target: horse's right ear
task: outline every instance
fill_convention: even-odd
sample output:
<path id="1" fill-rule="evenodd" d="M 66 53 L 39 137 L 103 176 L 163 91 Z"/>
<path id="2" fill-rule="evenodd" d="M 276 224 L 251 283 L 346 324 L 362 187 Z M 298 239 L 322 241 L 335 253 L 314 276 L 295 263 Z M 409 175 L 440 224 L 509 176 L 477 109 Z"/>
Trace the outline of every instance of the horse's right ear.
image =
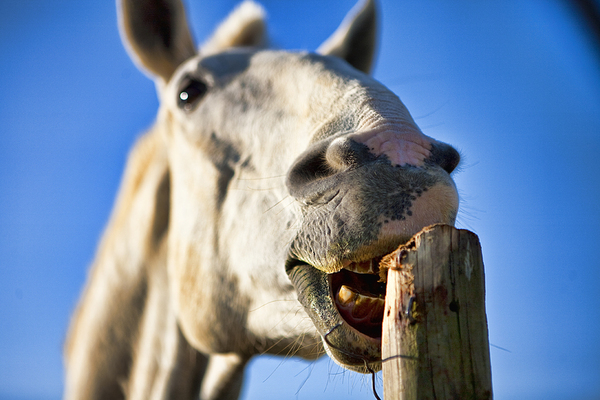
<path id="1" fill-rule="evenodd" d="M 317 49 L 317 53 L 325 55 L 336 56 L 345 60 L 355 68 L 369 74 L 373 63 L 377 41 L 377 13 L 375 0 L 360 0 L 346 17 L 342 23 L 334 33 Z"/>
<path id="2" fill-rule="evenodd" d="M 176 68 L 183 62 L 196 54 L 195 48 L 186 19 L 184 7 L 180 0 L 117 0 L 118 15 L 122 39 L 131 56 L 138 65 L 155 77 L 161 79 L 164 83 L 168 82 Z"/>

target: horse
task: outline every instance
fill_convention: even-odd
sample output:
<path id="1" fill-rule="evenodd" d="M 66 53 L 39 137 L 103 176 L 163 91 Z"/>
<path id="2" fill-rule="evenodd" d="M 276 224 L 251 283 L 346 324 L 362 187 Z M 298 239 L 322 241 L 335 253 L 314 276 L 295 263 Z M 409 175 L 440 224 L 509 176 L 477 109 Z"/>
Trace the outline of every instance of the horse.
<path id="1" fill-rule="evenodd" d="M 114 208 L 101 240 L 81 298 L 71 322 L 65 348 L 65 399 L 163 399 L 170 398 L 237 399 L 242 386 L 245 364 L 258 354 L 293 355 L 312 360 L 327 353 L 335 362 L 348 369 L 364 373 L 381 369 L 381 327 L 386 289 L 378 274 L 379 260 L 424 227 L 435 223 L 454 224 L 460 200 L 451 174 L 461 159 L 456 149 L 423 134 L 399 98 L 369 75 L 376 51 L 378 7 L 373 0 L 360 1 L 331 36 L 315 52 L 269 49 L 264 9 L 253 1 L 244 1 L 222 23 L 199 50 L 193 41 L 181 0 L 118 0 L 118 16 L 122 39 L 134 62 L 155 81 L 160 104 L 154 125 L 138 139 L 130 153 Z"/>

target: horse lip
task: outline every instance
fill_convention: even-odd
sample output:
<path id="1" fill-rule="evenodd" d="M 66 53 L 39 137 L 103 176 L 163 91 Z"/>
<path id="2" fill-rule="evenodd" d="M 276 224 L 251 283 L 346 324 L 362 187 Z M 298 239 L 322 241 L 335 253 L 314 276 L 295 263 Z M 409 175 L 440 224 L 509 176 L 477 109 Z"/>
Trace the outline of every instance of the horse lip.
<path id="1" fill-rule="evenodd" d="M 368 372 L 367 364 L 371 370 L 377 371 L 381 369 L 381 339 L 371 337 L 360 332 L 348 324 L 339 313 L 329 284 L 328 274 L 304 262 L 290 257 L 286 263 L 286 270 L 298 295 L 298 299 L 305 309 L 326 344 L 327 351 L 334 360 L 348 369 L 364 373 Z"/>

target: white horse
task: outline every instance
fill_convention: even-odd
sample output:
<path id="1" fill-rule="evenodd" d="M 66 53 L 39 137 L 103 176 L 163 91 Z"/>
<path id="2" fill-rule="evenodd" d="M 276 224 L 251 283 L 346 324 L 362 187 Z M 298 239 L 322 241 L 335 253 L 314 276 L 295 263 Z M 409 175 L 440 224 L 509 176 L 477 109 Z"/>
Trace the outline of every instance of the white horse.
<path id="1" fill-rule="evenodd" d="M 239 396 L 245 363 L 254 355 L 267 353 L 316 358 L 326 352 L 340 365 L 361 372 L 381 369 L 380 337 L 385 287 L 377 277 L 377 261 L 425 226 L 435 223 L 453 224 L 458 208 L 458 195 L 450 174 L 460 160 L 456 150 L 423 134 L 397 96 L 369 76 L 376 33 L 376 7 L 371 0 L 361 3 L 316 53 L 267 50 L 263 12 L 258 5 L 246 1 L 223 22 L 209 41 L 197 53 L 179 0 L 121 0 L 119 13 L 123 39 L 133 58 L 155 80 L 161 103 L 154 126 L 137 142 L 130 155 L 119 194 L 70 329 L 66 351 L 67 374 L 65 399 L 148 399 L 181 398 L 234 399 Z"/>

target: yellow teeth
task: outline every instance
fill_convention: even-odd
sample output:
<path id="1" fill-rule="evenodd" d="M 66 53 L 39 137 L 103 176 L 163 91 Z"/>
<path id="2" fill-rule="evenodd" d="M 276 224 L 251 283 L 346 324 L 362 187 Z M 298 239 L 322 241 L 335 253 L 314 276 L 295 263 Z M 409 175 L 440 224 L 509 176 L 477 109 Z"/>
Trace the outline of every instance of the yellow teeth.
<path id="1" fill-rule="evenodd" d="M 357 296 L 360 296 L 360 294 L 356 292 L 347 286 L 346 285 L 342 285 L 337 295 L 340 304 L 346 306 L 350 304 L 355 300 Z"/>
<path id="2" fill-rule="evenodd" d="M 383 299 L 358 294 L 356 299 L 355 304 L 352 310 L 352 315 L 357 318 L 364 318 L 375 313 L 379 312 L 383 310 L 385 306 L 385 300 Z"/>
<path id="3" fill-rule="evenodd" d="M 350 271 L 361 274 L 374 274 L 378 273 L 379 269 L 377 263 L 372 259 L 367 261 L 357 262 L 352 262 L 343 267 Z"/>
<path id="4" fill-rule="evenodd" d="M 382 314 L 385 306 L 385 299 L 363 295 L 357 292 L 351 288 L 343 284 L 337 294 L 338 303 L 345 308 L 350 310 L 353 317 L 361 319 L 370 315 L 374 316 Z"/>

